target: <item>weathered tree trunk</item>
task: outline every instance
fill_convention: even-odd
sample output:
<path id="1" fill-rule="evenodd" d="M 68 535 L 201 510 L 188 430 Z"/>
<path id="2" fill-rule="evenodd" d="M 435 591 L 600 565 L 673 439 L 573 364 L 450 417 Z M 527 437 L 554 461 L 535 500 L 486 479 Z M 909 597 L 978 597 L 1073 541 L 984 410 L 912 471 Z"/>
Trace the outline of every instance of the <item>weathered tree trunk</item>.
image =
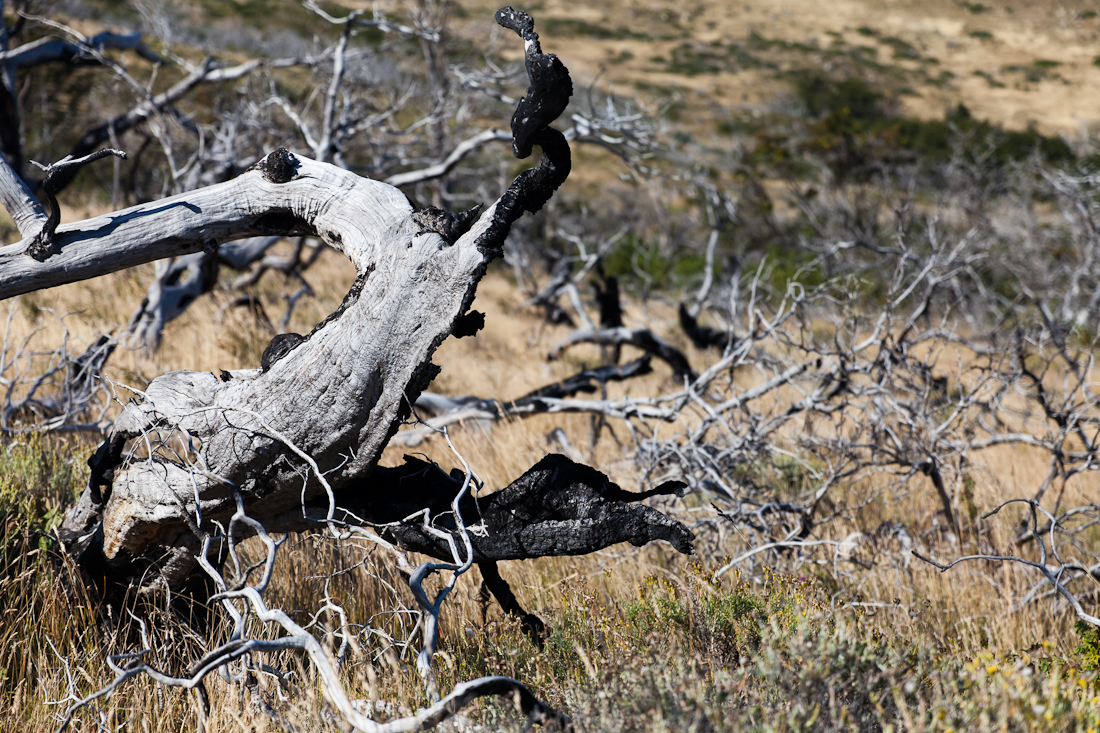
<path id="1" fill-rule="evenodd" d="M 408 415 L 409 405 L 438 370 L 430 363 L 433 352 L 467 310 L 487 262 L 499 253 L 509 220 L 531 193 L 518 185 L 511 200 L 498 201 L 458 238 L 443 212 L 415 211 L 398 189 L 278 150 L 235 182 L 237 191 L 213 194 L 246 219 L 261 215 L 284 233 L 314 233 L 351 259 L 359 274 L 340 308 L 306 336 L 278 336 L 264 354 L 264 368 L 220 373 L 171 372 L 152 381 L 140 402 L 129 405 L 94 461 L 92 483 L 65 523 L 66 536 L 78 538 L 98 527 L 105 563 L 124 575 L 141 574 L 144 582 L 181 587 L 196 566 L 194 518 L 223 519 L 233 512 L 236 489 L 246 498 L 250 515 L 259 520 L 294 509 L 325 490 L 297 450 L 309 455 L 334 487 L 368 477 L 399 422 Z M 196 451 L 184 460 L 161 453 L 123 461 L 127 441 L 160 443 L 172 434 L 185 435 Z M 177 204 L 185 221 L 202 195 Z M 215 229 L 220 223 L 203 216 L 201 230 Z M 265 212 L 253 211 L 257 201 L 266 201 Z M 569 165 L 567 156 L 555 169 Z"/>
<path id="2" fill-rule="evenodd" d="M 367 522 L 390 521 L 389 507 L 402 506 L 403 487 L 389 481 L 391 470 L 375 470 L 380 455 L 415 400 L 439 369 L 430 362 L 435 349 L 452 331 L 469 332 L 463 321 L 488 262 L 500 255 L 510 224 L 525 211 L 537 212 L 569 174 L 570 152 L 564 136 L 546 126 L 562 113 L 573 90 L 567 71 L 555 56 L 542 54 L 531 19 L 506 7 L 497 20 L 523 36 L 531 86 L 512 120 L 515 155 L 527 158 L 536 144 L 544 151 L 540 166 L 520 175 L 505 194 L 478 217 L 477 210 L 454 216 L 437 209 L 415 210 L 398 189 L 283 150 L 274 151 L 240 177 L 229 182 L 56 229 L 44 250 L 35 236 L 0 250 L 2 297 L 113 271 L 152 259 L 217 248 L 220 243 L 253 235 L 315 235 L 351 259 L 359 274 L 339 309 L 306 335 L 281 334 L 270 342 L 260 368 L 214 373 L 177 371 L 160 376 L 117 418 L 110 435 L 91 460 L 90 485 L 65 520 L 61 538 L 87 569 L 117 587 L 189 589 L 200 576 L 196 554 L 200 542 L 235 511 L 239 494 L 249 515 L 272 530 L 317 528 L 327 520 L 347 520 L 337 506 L 359 506 Z M 521 479 L 507 496 L 516 499 L 531 485 L 528 514 L 547 520 L 519 528 L 504 522 L 478 560 L 584 552 L 621 540 L 669 539 L 681 550 L 690 550 L 690 532 L 656 512 L 624 503 L 631 498 L 592 469 L 556 463 L 552 471 Z M 556 486 L 585 487 L 585 492 L 564 495 L 568 523 L 539 513 L 534 505 Z M 395 539 L 404 546 L 432 552 L 408 531 Z M 454 492 L 445 473 L 437 489 Z"/>
<path id="3" fill-rule="evenodd" d="M 283 228 L 315 232 L 350 258 L 359 273 L 341 308 L 305 337 L 276 339 L 265 355 L 266 368 L 222 373 L 173 372 L 153 380 L 140 403 L 131 404 L 117 420 L 106 448 L 95 463 L 92 484 L 66 522 L 66 532 L 81 536 L 99 523 L 104 559 L 121 570 L 141 558 L 156 558 L 157 571 L 139 570 L 146 580 L 178 588 L 195 567 L 196 538 L 189 527 L 198 508 L 204 518 L 223 519 L 233 512 L 235 487 L 246 497 L 250 514 L 261 521 L 272 513 L 286 511 L 324 490 L 319 481 L 288 444 L 310 455 L 334 486 L 369 474 L 409 403 L 436 373 L 430 357 L 472 300 L 477 281 L 494 250 L 477 246 L 492 226 L 496 205 L 463 237 L 451 244 L 435 231 L 424 229 L 406 198 L 395 189 L 280 151 L 266 157 L 260 170 L 246 174 L 263 194 L 281 199 L 278 214 Z M 163 455 L 120 462 L 126 441 L 158 441 L 172 433 L 186 434 L 197 450 L 185 460 Z M 305 178 L 310 195 L 281 190 Z M 330 193 L 317 197 L 316 184 Z"/>

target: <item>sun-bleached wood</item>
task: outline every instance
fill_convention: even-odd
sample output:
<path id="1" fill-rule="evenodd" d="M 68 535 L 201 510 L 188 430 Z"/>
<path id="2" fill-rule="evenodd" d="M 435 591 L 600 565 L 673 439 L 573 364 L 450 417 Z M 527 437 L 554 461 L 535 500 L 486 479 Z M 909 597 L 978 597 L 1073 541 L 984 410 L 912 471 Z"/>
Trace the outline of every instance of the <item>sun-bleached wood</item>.
<path id="1" fill-rule="evenodd" d="M 41 230 L 48 218 L 47 213 L 23 181 L 2 156 L 0 156 L 0 203 L 12 218 L 23 238 L 31 239 Z M 0 298 L 3 298 L 3 288 L 0 284 Z M 4 282 L 2 276 L 0 276 L 0 283 Z"/>
<path id="2" fill-rule="evenodd" d="M 57 253 L 41 263 L 23 254 L 31 238 L 0 248 L 0 299 L 94 277 L 155 260 L 213 248 L 226 241 L 287 230 L 307 222 L 332 246 L 347 255 L 357 267 L 361 262 L 360 250 L 376 248 L 380 236 L 402 216 L 407 218 L 412 209 L 405 195 L 392 186 L 360 177 L 337 167 L 298 157 L 301 166 L 293 180 L 280 184 L 267 181 L 258 168 L 227 182 L 58 227 L 53 244 Z M 345 244 L 341 232 L 354 220 L 358 234 Z"/>
<path id="3" fill-rule="evenodd" d="M 295 157 L 296 174 L 284 184 L 267 180 L 261 166 L 228 183 L 59 229 L 60 253 L 43 263 L 5 251 L 0 271 L 6 284 L 12 268 L 29 274 L 15 279 L 17 291 L 44 278 L 69 279 L 203 246 L 270 230 L 272 216 L 287 227 L 311 230 L 350 259 L 360 275 L 340 311 L 265 371 L 248 370 L 231 373 L 174 372 L 159 376 L 116 422 L 114 436 L 136 436 L 163 430 L 184 431 L 198 447 L 196 461 L 204 470 L 168 459 L 135 462 L 117 470 L 102 500 L 103 553 L 107 559 L 143 556 L 153 545 L 174 546 L 177 557 L 166 564 L 163 580 L 172 586 L 194 567 L 193 547 L 173 544 L 187 530 L 198 501 L 203 516 L 214 517 L 232 508 L 231 484 L 253 500 L 263 499 L 264 513 L 284 511 L 325 490 L 286 444 L 290 442 L 311 456 L 333 485 L 369 474 L 408 403 L 432 377 L 431 355 L 469 305 L 488 258 L 477 241 L 493 225 L 496 203 L 466 233 L 451 245 L 434 231 L 424 231 L 406 197 L 397 189 L 315 161 Z M 81 504 L 88 510 L 95 497 L 87 494 Z"/>
<path id="4" fill-rule="evenodd" d="M 335 493 L 354 482 L 373 492 L 371 477 L 384 447 L 437 371 L 430 358 L 446 336 L 473 333 L 478 319 L 467 311 L 489 260 L 501 256 L 509 227 L 522 213 L 539 211 L 569 175 L 571 154 L 564 136 L 548 126 L 565 108 L 573 86 L 558 58 L 541 53 L 528 16 L 505 7 L 497 15 L 498 22 L 522 35 L 532 85 L 512 121 L 514 154 L 528 158 L 536 145 L 543 150 L 539 166 L 522 173 L 493 205 L 454 215 L 432 208 L 415 210 L 400 189 L 279 149 L 230 182 L 57 229 L 49 257 L 40 263 L 22 253 L 23 243 L 0 250 L 0 281 L 6 295 L 93 276 L 146 261 L 192 252 L 251 235 L 315 235 L 349 258 L 359 274 L 340 307 L 305 336 L 280 333 L 265 350 L 260 368 L 225 372 L 172 372 L 156 378 L 123 411 L 94 457 L 89 485 L 62 525 L 61 540 L 86 571 L 120 589 L 166 587 L 176 591 L 200 590 L 196 554 L 199 544 L 234 514 L 239 500 L 251 518 L 261 523 L 328 498 L 322 522 L 335 519 Z"/>

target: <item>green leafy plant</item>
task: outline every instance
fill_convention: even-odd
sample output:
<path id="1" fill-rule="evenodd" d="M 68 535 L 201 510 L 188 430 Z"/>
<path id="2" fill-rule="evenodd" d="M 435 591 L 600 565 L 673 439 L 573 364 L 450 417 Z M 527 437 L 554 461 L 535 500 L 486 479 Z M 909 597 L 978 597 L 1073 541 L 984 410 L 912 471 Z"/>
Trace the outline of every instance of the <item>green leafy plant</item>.
<path id="1" fill-rule="evenodd" d="M 1077 620 L 1074 627 L 1080 642 L 1074 651 L 1081 656 L 1081 665 L 1083 670 L 1100 670 L 1100 629 L 1083 621 Z"/>

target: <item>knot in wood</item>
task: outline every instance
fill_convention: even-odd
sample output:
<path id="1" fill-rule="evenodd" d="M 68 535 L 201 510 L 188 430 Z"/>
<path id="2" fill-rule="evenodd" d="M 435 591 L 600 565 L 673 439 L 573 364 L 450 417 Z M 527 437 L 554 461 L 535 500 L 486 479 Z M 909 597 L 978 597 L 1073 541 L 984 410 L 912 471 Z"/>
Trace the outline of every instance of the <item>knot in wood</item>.
<path id="1" fill-rule="evenodd" d="M 266 373 L 276 362 L 287 355 L 295 348 L 305 341 L 306 337 L 296 333 L 286 333 L 276 335 L 271 341 L 264 351 L 261 358 L 261 370 Z"/>
<path id="2" fill-rule="evenodd" d="M 473 208 L 457 214 L 451 214 L 441 209 L 430 206 L 416 210 L 410 215 L 419 228 L 418 234 L 431 233 L 436 233 L 449 244 L 453 244 L 472 227 L 482 207 L 480 204 Z"/>
<path id="3" fill-rule="evenodd" d="M 265 156 L 257 165 L 264 179 L 272 183 L 281 184 L 289 182 L 294 176 L 300 164 L 294 155 L 284 148 L 280 148 Z"/>
<path id="4" fill-rule="evenodd" d="M 23 252 L 38 262 L 44 262 L 56 253 L 53 242 L 53 233 L 48 231 L 44 228 L 28 245 Z"/>

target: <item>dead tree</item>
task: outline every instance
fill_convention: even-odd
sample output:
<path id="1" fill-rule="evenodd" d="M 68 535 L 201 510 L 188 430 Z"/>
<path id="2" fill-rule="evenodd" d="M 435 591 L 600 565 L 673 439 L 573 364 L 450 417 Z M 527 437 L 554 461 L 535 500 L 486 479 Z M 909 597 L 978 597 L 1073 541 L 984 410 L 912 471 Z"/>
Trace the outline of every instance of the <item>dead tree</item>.
<path id="1" fill-rule="evenodd" d="M 369 170 L 372 177 L 402 189 L 416 200 L 439 202 L 441 192 L 486 176 L 483 171 L 459 173 L 455 169 L 488 146 L 512 141 L 511 131 L 490 126 L 468 131 L 459 111 L 478 103 L 483 81 L 445 63 L 446 3 L 421 3 L 412 26 L 390 21 L 377 10 L 371 16 L 355 10 L 342 17 L 332 16 L 311 1 L 304 5 L 340 32 L 337 40 L 309 63 L 315 75 L 317 92 L 299 103 L 275 94 L 250 107 L 251 125 L 320 161 L 350 169 Z M 124 342 L 156 351 L 164 325 L 184 312 L 199 297 L 219 287 L 236 292 L 249 287 L 276 261 L 279 269 L 300 282 L 296 294 L 312 292 L 303 274 L 314 258 L 302 258 L 300 244 L 290 258 L 265 254 L 278 237 L 257 237 L 243 242 L 222 245 L 216 252 L 196 253 L 161 264 L 144 300 L 129 322 Z M 370 52 L 351 43 L 355 32 L 366 27 L 420 43 L 429 68 L 426 80 L 430 101 L 424 117 L 407 128 L 426 130 L 412 135 L 393 129 L 395 114 L 408 108 L 410 92 L 393 89 L 380 95 L 376 84 L 366 85 L 354 78 L 370 58 Z M 563 132 L 567 141 L 597 145 L 614 151 L 629 164 L 653 142 L 645 136 L 645 116 L 622 114 L 611 103 L 606 110 L 571 114 L 573 126 Z M 195 151 L 187 166 L 187 175 L 177 177 L 186 190 L 208 181 L 210 171 L 241 169 L 255 161 L 230 145 Z M 231 281 L 217 279 L 221 265 L 250 272 Z M 245 133 L 231 135 L 236 147 L 247 150 Z M 497 102 L 514 106 L 517 100 L 491 93 Z M 287 294 L 288 308 L 282 319 L 288 321 L 296 296 Z M 447 81 L 449 74 L 463 81 L 469 92 Z M 253 68 L 275 69 L 284 62 L 269 62 Z M 453 134 L 440 120 L 453 118 Z M 240 112 L 235 111 L 217 124 L 225 125 Z M 254 305 L 256 300 L 243 295 L 237 301 Z M 449 140 L 454 133 L 462 134 L 462 140 Z M 259 110 L 269 110 L 267 118 Z"/>
<path id="2" fill-rule="evenodd" d="M 26 24 L 28 2 L 17 0 L 11 4 L 18 14 L 14 24 L 8 27 L 3 16 L 6 2 L 0 1 L 0 154 L 7 159 L 17 174 L 23 175 L 24 155 L 22 140 L 22 119 L 17 74 L 26 68 L 51 63 L 70 65 L 109 65 L 103 54 L 106 49 L 130 50 L 155 63 L 167 63 L 162 58 L 148 49 L 138 33 L 120 33 L 105 31 L 88 38 L 76 34 L 71 38 L 45 37 L 12 47 L 12 39 L 20 36 Z"/>
<path id="3" fill-rule="evenodd" d="M 262 524 L 291 514 L 323 523 L 334 519 L 347 487 L 373 485 L 379 455 L 437 369 L 430 360 L 440 342 L 472 317 L 467 312 L 487 263 L 499 255 L 510 224 L 525 211 L 537 212 L 569 174 L 570 154 L 565 138 L 547 125 L 564 110 L 572 90 L 567 70 L 556 57 L 542 53 L 528 17 L 505 10 L 497 19 L 524 35 L 531 86 L 512 120 L 514 155 L 527 158 L 536 144 L 543 150 L 542 164 L 520 175 L 502 197 L 479 214 L 477 209 L 453 216 L 437 209 L 414 209 L 399 189 L 278 149 L 233 181 L 55 229 L 50 252 L 36 259 L 27 252 L 40 237 L 27 229 L 25 241 L 0 249 L 0 275 L 6 297 L 119 269 L 156 258 L 217 249 L 221 242 L 257 235 L 312 235 L 349 257 L 359 274 L 340 308 L 306 335 L 280 334 L 265 351 L 260 368 L 219 373 L 175 372 L 161 376 L 126 406 L 93 459 L 91 483 L 67 518 L 61 535 L 85 567 L 94 567 L 118 586 L 185 588 L 196 578 L 196 551 L 214 524 L 234 514 L 237 495 L 243 496 L 248 515 Z M 41 222 L 40 210 L 26 192 L 9 186 L 4 195 L 17 221 Z M 588 552 L 564 535 L 554 552 Z M 676 544 L 687 550 L 686 534 Z"/>
<path id="4" fill-rule="evenodd" d="M 176 371 L 159 377 L 125 406 L 90 462 L 91 478 L 78 503 L 68 512 L 59 535 L 63 545 L 113 605 L 126 595 L 161 588 L 219 603 L 236 625 L 231 640 L 203 657 L 184 678 L 169 677 L 139 661 L 116 666 L 116 682 L 73 706 L 65 725 L 80 706 L 142 672 L 163 683 L 196 689 L 204 702 L 203 677 L 252 652 L 298 649 L 308 653 L 333 705 L 353 727 L 366 730 L 413 730 L 434 725 L 480 694 L 514 695 L 531 720 L 569 721 L 541 704 L 514 679 L 488 678 L 467 683 L 442 700 L 431 672 L 441 603 L 460 574 L 477 562 L 508 611 L 520 608 L 494 565 L 499 560 L 592 552 L 615 542 L 665 540 L 680 552 L 692 552 L 692 532 L 636 499 L 683 489 L 676 481 L 639 495 L 623 491 L 599 471 L 550 455 L 504 490 L 475 503 L 473 471 L 452 475 L 413 459 L 400 469 L 378 468 L 379 456 L 437 370 L 430 359 L 445 337 L 476 332 L 482 316 L 468 311 L 488 262 L 500 256 L 510 225 L 525 212 L 538 212 L 570 174 L 570 150 L 565 136 L 548 126 L 564 111 L 573 89 L 568 72 L 556 56 L 543 53 L 530 16 L 504 7 L 496 21 L 522 36 L 530 87 L 512 117 L 513 153 L 521 159 L 542 148 L 540 165 L 521 174 L 494 204 L 455 215 L 433 208 L 415 209 L 400 189 L 279 148 L 231 181 L 62 227 L 45 211 L 15 173 L 0 160 L 0 195 L 25 239 L 0 250 L 0 276 L 4 298 L 166 257 L 217 251 L 222 243 L 250 236 L 314 236 L 349 257 L 359 273 L 340 307 L 307 334 L 278 334 L 267 347 L 258 368 L 210 373 Z M 394 551 L 426 619 L 419 667 L 435 705 L 412 718 L 379 727 L 351 707 L 319 642 L 283 613 L 267 607 L 262 598 L 278 548 L 271 532 L 320 531 L 349 536 L 370 527 L 369 539 Z M 236 544 L 247 536 L 258 536 L 269 550 L 262 580 L 250 585 L 247 571 L 231 586 L 219 568 L 228 560 L 240 570 Z M 251 606 L 259 620 L 281 626 L 285 634 L 272 642 L 247 636 L 236 601 Z M 453 576 L 433 602 L 420 585 L 428 573 L 450 569 Z M 444 560 L 413 567 L 398 548 L 417 550 Z M 47 175 L 103 157 L 97 155 L 52 166 Z"/>
<path id="5" fill-rule="evenodd" d="M 996 241 L 977 230 L 949 231 L 930 216 L 922 239 L 918 232 L 887 247 L 858 241 L 830 241 L 810 267 L 818 267 L 855 248 L 874 255 L 863 267 L 893 274 L 883 302 L 868 306 L 845 273 L 812 288 L 791 279 L 784 290 L 766 296 L 768 269 L 763 261 L 748 278 L 744 302 L 737 262 L 730 280 L 727 328 L 702 328 L 697 319 L 712 282 L 706 277 L 693 306 L 680 304 L 680 326 L 699 348 L 721 346 L 720 358 L 698 373 L 675 372 L 678 388 L 659 395 L 593 399 L 541 399 L 542 412 L 586 412 L 626 422 L 636 464 L 655 480 L 678 479 L 709 500 L 717 513 L 692 527 L 717 536 L 718 548 L 741 545 L 717 576 L 734 567 L 781 567 L 796 574 L 805 564 L 822 563 L 857 587 L 866 577 L 853 561 L 856 546 L 896 542 L 899 563 L 907 567 L 914 553 L 947 558 L 966 544 L 977 558 L 1022 562 L 1044 574 L 1020 605 L 1040 599 L 1063 599 L 1083 623 L 1094 623 L 1095 612 L 1082 616 L 1078 602 L 1096 595 L 1086 584 L 1100 578 L 1095 549 L 1084 539 L 1095 524 L 1096 502 L 1064 507 L 1068 480 L 1096 471 L 1099 447 L 1097 411 L 1100 401 L 1090 376 L 1095 364 L 1095 338 L 1072 327 L 1079 314 L 1093 313 L 1095 264 L 1087 255 L 1094 205 L 1083 180 L 1047 176 L 1066 189 L 1067 211 L 1080 219 L 1081 261 L 1049 280 L 1070 284 L 1060 319 L 1057 288 L 1022 289 L 1032 303 L 1006 308 L 984 289 Z M 1050 469 L 1029 500 L 1036 512 L 1049 513 L 1046 528 L 1021 535 L 1018 557 L 991 544 L 993 513 L 983 517 L 970 492 L 976 476 L 989 476 L 992 449 L 1008 444 L 1032 450 Z M 565 337 L 555 352 L 580 341 L 628 345 L 664 359 L 645 329 L 595 327 L 564 267 L 537 303 L 544 306 L 567 294 L 581 326 Z M 935 506 L 929 529 L 907 517 L 837 536 L 862 506 L 882 496 L 924 492 Z M 465 398 L 448 404 L 434 422 L 496 417 L 491 403 Z M 953 312 L 965 293 L 974 293 L 973 326 L 960 327 Z M 416 428 L 399 435 L 412 444 L 427 431 Z M 518 400 L 502 409 L 523 415 Z M 1029 272 L 1024 284 L 1049 275 Z"/>
<path id="6" fill-rule="evenodd" d="M 564 399 L 580 393 L 591 393 L 611 382 L 622 381 L 651 373 L 651 356 L 647 354 L 624 366 L 607 366 L 594 369 L 586 369 L 566 379 L 541 387 L 513 400 L 503 402 L 494 399 L 474 396 L 447 397 L 424 391 L 415 404 L 418 409 L 430 411 L 436 414 L 412 429 L 400 431 L 393 439 L 398 445 L 417 446 L 423 439 L 447 426 L 467 420 L 494 420 L 509 417 L 568 411 L 568 404 Z"/>

